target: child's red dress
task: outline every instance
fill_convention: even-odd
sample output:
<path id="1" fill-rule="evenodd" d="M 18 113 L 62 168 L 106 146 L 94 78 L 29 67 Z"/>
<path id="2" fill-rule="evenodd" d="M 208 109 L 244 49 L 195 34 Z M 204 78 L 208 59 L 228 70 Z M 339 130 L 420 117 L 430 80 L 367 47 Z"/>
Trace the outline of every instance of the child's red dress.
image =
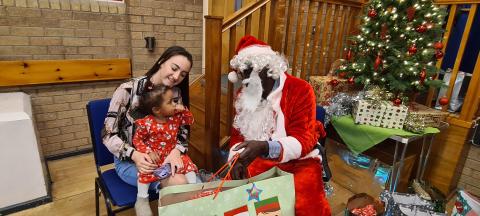
<path id="1" fill-rule="evenodd" d="M 151 114 L 141 119 L 135 121 L 136 129 L 133 139 L 133 144 L 138 152 L 147 153 L 157 151 L 160 155 L 160 160 L 158 165 L 161 165 L 169 154 L 175 147 L 177 143 L 177 133 L 181 125 L 192 125 L 194 120 L 192 114 L 189 110 L 175 114 L 175 115 L 167 118 L 167 122 L 163 123 L 158 122 Z M 183 174 L 190 172 L 198 172 L 198 168 L 187 155 L 183 154 L 181 156 L 184 166 L 182 169 L 177 169 L 176 173 Z M 139 172 L 138 174 L 140 183 L 149 183 L 157 181 L 159 179 L 152 174 L 143 174 Z"/>

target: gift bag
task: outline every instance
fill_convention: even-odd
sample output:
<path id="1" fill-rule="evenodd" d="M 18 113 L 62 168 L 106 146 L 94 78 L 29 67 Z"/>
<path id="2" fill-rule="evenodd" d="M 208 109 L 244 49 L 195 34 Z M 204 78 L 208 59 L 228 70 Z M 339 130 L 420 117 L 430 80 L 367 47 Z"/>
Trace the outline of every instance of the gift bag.
<path id="1" fill-rule="evenodd" d="M 452 216 L 479 216 L 480 214 L 480 200 L 467 192 L 463 190 L 461 190 L 457 192 L 457 199 L 453 208 L 452 212 Z"/>
<path id="2" fill-rule="evenodd" d="M 160 190 L 159 195 L 159 205 L 158 209 L 159 215 L 172 215 L 199 216 L 216 215 L 220 216 L 241 215 L 264 215 L 273 213 L 276 215 L 294 215 L 295 198 L 294 183 L 293 175 L 275 167 L 254 177 L 244 180 L 235 180 L 219 181 L 197 184 L 189 184 L 166 187 Z M 217 194 L 214 192 L 221 188 Z"/>

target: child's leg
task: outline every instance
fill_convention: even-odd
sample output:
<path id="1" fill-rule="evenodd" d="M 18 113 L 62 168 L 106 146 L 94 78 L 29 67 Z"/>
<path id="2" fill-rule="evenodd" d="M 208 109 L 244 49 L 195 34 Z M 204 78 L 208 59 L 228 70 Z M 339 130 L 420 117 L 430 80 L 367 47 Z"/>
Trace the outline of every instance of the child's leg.
<path id="1" fill-rule="evenodd" d="M 171 176 L 161 181 L 161 187 L 163 188 L 169 186 L 185 184 L 189 183 L 188 182 L 186 176 L 182 174 L 178 174 L 178 173 L 173 176 Z"/>
<path id="2" fill-rule="evenodd" d="M 195 172 L 191 171 L 189 173 L 188 171 L 185 175 L 186 178 L 188 183 L 190 184 L 194 184 L 197 183 L 197 177 Z"/>
<path id="3" fill-rule="evenodd" d="M 137 191 L 138 189 L 137 195 L 137 199 L 135 205 L 135 211 L 137 216 L 152 216 L 153 214 L 149 204 L 149 196 L 148 191 L 150 183 L 144 183 L 138 182 L 137 185 Z"/>

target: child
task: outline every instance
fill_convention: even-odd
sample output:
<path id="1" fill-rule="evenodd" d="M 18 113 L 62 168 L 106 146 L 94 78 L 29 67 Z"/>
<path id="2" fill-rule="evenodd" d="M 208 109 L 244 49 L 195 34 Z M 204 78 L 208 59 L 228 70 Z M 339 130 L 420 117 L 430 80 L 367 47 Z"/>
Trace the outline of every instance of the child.
<path id="1" fill-rule="evenodd" d="M 150 88 L 141 96 L 140 103 L 140 107 L 147 116 L 141 119 L 135 121 L 136 129 L 133 139 L 133 144 L 137 151 L 148 154 L 155 164 L 162 166 L 165 160 L 172 150 L 174 150 L 177 143 L 176 139 L 178 130 L 181 125 L 191 125 L 194 120 L 191 112 L 181 104 L 174 102 L 172 88 L 162 85 Z M 183 167 L 172 167 L 171 171 L 172 173 L 171 177 L 161 180 L 161 184 L 175 185 L 190 183 L 196 183 L 196 174 L 198 170 L 196 166 L 187 155 L 181 155 Z M 138 190 L 135 208 L 137 215 L 152 215 L 148 200 L 148 190 L 150 183 L 160 180 L 152 174 L 146 174 L 138 172 Z"/>

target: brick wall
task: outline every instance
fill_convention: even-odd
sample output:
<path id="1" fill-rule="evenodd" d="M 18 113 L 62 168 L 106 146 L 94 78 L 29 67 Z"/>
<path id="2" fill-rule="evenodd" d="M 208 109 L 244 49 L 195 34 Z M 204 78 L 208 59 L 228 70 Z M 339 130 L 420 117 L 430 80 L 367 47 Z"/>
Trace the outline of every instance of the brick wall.
<path id="1" fill-rule="evenodd" d="M 167 47 L 174 45 L 182 46 L 188 49 L 193 55 L 194 63 L 192 73 L 197 74 L 201 74 L 202 55 L 202 31 L 203 9 L 201 0 L 181 0 L 165 1 L 143 0 L 131 0 L 128 5 L 129 19 L 130 23 L 133 66 L 134 75 L 144 74 L 152 65 L 152 64 L 164 50 Z M 145 37 L 152 37 L 156 38 L 157 47 L 153 52 L 148 52 L 145 48 Z"/>
<path id="2" fill-rule="evenodd" d="M 135 77 L 143 74 L 159 56 L 164 48 L 176 44 L 186 47 L 194 56 L 195 63 L 193 73 L 201 74 L 202 12 L 202 2 L 198 0 L 177 0 L 155 1 L 134 0 L 122 3 L 82 0 L 0 0 L 0 60 L 65 59 L 131 58 Z M 96 82 L 48 85 L 22 87 L 0 88 L 0 92 L 23 91 L 31 96 L 34 115 L 39 138 L 44 155 L 51 156 L 91 148 L 85 105 L 89 100 L 110 97 L 115 89 L 122 81 Z M 146 51 L 144 40 L 145 36 L 155 36 L 158 42 L 154 53 Z"/>
<path id="3" fill-rule="evenodd" d="M 458 186 L 459 188 L 463 188 L 478 196 L 480 196 L 480 149 L 479 147 L 471 146 L 460 178 Z"/>

